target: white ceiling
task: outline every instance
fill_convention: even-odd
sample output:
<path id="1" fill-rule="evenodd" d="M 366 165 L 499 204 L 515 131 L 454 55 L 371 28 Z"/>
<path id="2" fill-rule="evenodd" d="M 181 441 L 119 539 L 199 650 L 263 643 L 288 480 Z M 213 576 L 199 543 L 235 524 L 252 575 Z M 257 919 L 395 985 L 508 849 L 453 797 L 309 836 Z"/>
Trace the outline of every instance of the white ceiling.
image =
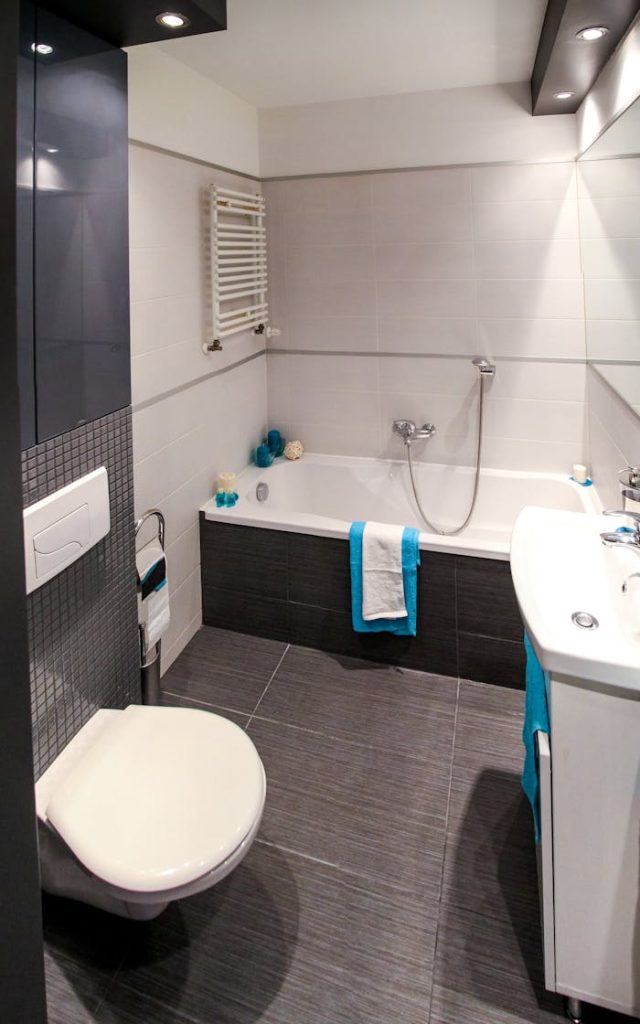
<path id="1" fill-rule="evenodd" d="M 172 40 L 158 45 L 170 55 L 260 108 L 529 80 L 547 0 L 228 0 L 228 29 L 224 32 Z"/>

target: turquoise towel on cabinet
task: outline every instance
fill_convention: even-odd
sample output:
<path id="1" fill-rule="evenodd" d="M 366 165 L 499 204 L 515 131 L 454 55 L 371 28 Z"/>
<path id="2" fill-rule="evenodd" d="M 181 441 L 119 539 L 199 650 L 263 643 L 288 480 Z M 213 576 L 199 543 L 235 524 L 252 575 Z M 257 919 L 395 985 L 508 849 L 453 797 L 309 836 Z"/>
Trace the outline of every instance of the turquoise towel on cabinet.
<path id="1" fill-rule="evenodd" d="M 402 558 L 404 597 L 408 615 L 398 619 L 381 619 L 366 621 L 362 618 L 362 542 L 365 523 L 357 521 L 352 523 L 349 536 L 350 550 L 352 621 L 354 631 L 365 633 L 389 632 L 397 635 L 415 636 L 417 631 L 417 568 L 420 563 L 419 530 L 415 528 L 405 527 L 402 538 Z"/>
<path id="2" fill-rule="evenodd" d="M 550 725 L 547 698 L 547 688 L 548 674 L 542 668 L 527 634 L 525 632 L 524 641 L 526 656 L 526 687 L 525 716 L 523 730 L 523 741 L 525 748 L 525 757 L 522 775 L 522 787 L 531 804 L 533 814 L 536 842 L 540 842 L 539 772 L 536 744 L 536 733 L 540 731 L 550 734 Z"/>

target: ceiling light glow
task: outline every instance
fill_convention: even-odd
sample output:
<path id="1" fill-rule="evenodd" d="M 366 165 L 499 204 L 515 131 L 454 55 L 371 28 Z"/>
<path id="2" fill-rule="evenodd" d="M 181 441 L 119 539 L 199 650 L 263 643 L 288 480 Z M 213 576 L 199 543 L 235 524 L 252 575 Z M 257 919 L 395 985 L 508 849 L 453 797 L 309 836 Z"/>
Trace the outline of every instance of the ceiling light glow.
<path id="1" fill-rule="evenodd" d="M 174 30 L 188 27 L 191 21 L 185 16 L 176 12 L 165 12 L 156 16 L 156 22 L 162 26 Z"/>
<path id="2" fill-rule="evenodd" d="M 582 41 L 587 41 L 589 42 L 598 40 L 607 35 L 609 30 L 606 26 L 589 26 L 579 30 L 576 34 L 576 38 Z"/>
<path id="3" fill-rule="evenodd" d="M 554 98 L 558 100 L 566 100 L 571 98 L 576 94 L 572 91 L 560 91 L 553 94 Z"/>
<path id="4" fill-rule="evenodd" d="M 54 52 L 54 48 L 50 45 L 45 43 L 37 43 L 33 42 L 31 47 L 32 52 L 37 53 L 44 56 L 49 55 Z"/>

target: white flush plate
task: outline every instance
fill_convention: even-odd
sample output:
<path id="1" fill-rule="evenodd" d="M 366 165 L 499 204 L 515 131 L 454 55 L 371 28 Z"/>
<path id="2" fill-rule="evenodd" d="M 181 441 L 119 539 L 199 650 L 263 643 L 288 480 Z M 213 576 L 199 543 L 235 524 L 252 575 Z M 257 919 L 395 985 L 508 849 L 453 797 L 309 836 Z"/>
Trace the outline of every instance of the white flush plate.
<path id="1" fill-rule="evenodd" d="M 23 513 L 26 583 L 27 594 L 32 592 L 82 556 L 110 531 L 110 522 L 108 476 L 105 468 L 101 467 L 25 509 Z"/>

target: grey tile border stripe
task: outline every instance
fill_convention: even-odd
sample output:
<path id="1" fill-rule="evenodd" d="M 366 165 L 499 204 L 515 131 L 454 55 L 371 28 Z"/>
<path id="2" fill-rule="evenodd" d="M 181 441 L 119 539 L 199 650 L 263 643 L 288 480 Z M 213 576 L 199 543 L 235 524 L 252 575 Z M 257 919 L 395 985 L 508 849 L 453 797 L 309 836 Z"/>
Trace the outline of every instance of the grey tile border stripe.
<path id="1" fill-rule="evenodd" d="M 213 378 L 223 375 L 231 371 L 266 355 L 267 351 L 265 348 L 260 351 L 252 354 L 227 365 L 217 370 L 212 371 L 186 383 L 165 391 L 158 395 L 136 404 L 132 406 L 132 412 L 134 413 L 150 407 L 166 399 L 174 396 Z"/>
<path id="2" fill-rule="evenodd" d="M 449 353 L 445 352 L 427 353 L 404 351 L 393 352 L 373 350 L 356 350 L 302 349 L 279 347 L 272 347 L 267 350 L 267 354 L 284 355 L 347 357 L 411 358 L 422 359 L 448 359 L 468 361 L 474 358 L 473 354 Z M 491 356 L 496 362 L 535 363 L 565 363 L 583 365 L 585 360 L 578 357 L 516 356 L 501 356 Z"/>
<path id="3" fill-rule="evenodd" d="M 128 141 L 129 145 L 133 145 L 163 155 L 179 159 L 202 166 L 208 167 L 212 169 L 235 175 L 254 182 L 260 183 L 262 179 L 258 177 L 236 169 L 213 163 L 200 158 L 145 142 L 129 137 Z"/>
<path id="4" fill-rule="evenodd" d="M 493 167 L 529 166 L 533 163 L 541 163 L 545 165 L 553 165 L 571 163 L 577 163 L 578 159 L 574 157 L 563 160 L 535 161 L 530 160 L 457 163 L 406 166 L 394 166 L 379 168 L 367 168 L 344 171 L 328 171 L 288 175 L 264 176 L 260 180 L 264 183 L 305 179 L 344 177 L 382 174 L 427 171 L 466 169 Z"/>

